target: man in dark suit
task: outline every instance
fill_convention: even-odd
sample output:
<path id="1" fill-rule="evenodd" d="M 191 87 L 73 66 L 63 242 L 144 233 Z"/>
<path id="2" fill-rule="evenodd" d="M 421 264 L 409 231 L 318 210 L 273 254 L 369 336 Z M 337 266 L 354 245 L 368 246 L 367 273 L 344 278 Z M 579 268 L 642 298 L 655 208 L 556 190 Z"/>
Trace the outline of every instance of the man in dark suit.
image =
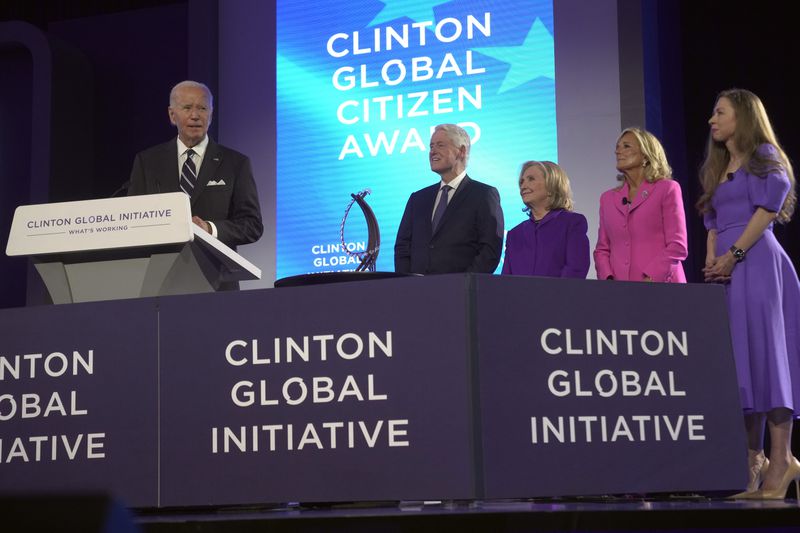
<path id="1" fill-rule="evenodd" d="M 455 124 L 444 124 L 436 127 L 430 142 L 429 162 L 432 171 L 440 175 L 441 182 L 413 193 L 409 199 L 399 227 L 395 245 L 395 271 L 403 273 L 433 274 L 461 272 L 494 272 L 500 260 L 503 236 L 503 217 L 498 191 L 493 187 L 471 179 L 465 172 L 470 149 L 470 139 L 465 130 Z"/>
<path id="2" fill-rule="evenodd" d="M 213 98 L 209 89 L 201 83 L 185 80 L 171 90 L 168 112 L 171 123 L 178 128 L 177 138 L 138 153 L 134 161 L 128 194 L 135 195 L 184 191 L 191 197 L 192 221 L 230 247 L 255 242 L 261 237 L 263 230 L 259 200 L 249 158 L 240 153 L 216 143 L 207 136 L 213 113 Z"/>

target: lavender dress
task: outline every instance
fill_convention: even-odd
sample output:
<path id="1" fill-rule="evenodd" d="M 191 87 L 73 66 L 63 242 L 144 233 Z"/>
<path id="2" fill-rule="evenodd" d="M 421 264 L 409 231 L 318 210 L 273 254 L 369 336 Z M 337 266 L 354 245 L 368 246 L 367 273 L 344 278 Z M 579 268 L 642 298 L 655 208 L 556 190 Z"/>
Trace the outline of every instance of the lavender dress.
<path id="1" fill-rule="evenodd" d="M 800 283 L 791 261 L 775 237 L 771 225 L 748 251 L 744 260 L 735 266 L 730 283 L 726 288 L 733 347 L 743 409 L 747 412 L 764 412 L 781 407 L 790 408 L 797 416 L 800 409 Z M 705 215 L 705 228 L 718 230 L 716 254 L 721 255 L 729 249 L 741 234 L 758 206 L 773 212 L 779 211 L 790 188 L 786 174 L 775 170 L 763 178 L 751 174 L 741 167 L 731 179 L 718 187 L 711 201 L 713 211 Z M 769 144 L 760 148 L 761 153 L 775 150 Z"/>

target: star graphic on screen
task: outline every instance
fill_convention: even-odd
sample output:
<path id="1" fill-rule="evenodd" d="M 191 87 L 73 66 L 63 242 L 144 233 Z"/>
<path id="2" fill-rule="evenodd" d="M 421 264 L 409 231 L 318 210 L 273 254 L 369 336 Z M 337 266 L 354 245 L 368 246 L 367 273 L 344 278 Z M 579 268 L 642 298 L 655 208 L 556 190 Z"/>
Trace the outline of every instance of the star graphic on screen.
<path id="1" fill-rule="evenodd" d="M 367 26 L 373 26 L 400 18 L 406 17 L 416 22 L 427 21 L 436 21 L 435 16 L 433 11 L 433 7 L 426 2 L 421 2 L 418 0 L 383 0 L 384 7 Z"/>
<path id="2" fill-rule="evenodd" d="M 508 63 L 510 67 L 498 91 L 500 93 L 513 89 L 540 76 L 554 79 L 555 75 L 554 56 L 554 42 L 553 37 L 537 16 L 522 45 L 515 46 L 474 48 L 475 51 L 503 62 Z"/>

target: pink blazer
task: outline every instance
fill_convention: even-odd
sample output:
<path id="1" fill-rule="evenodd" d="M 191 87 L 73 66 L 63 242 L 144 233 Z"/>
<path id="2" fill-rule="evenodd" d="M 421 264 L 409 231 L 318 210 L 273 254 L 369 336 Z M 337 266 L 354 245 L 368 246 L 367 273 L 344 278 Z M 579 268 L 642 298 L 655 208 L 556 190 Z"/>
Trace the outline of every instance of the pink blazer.
<path id="1" fill-rule="evenodd" d="M 686 279 L 681 262 L 687 257 L 687 234 L 684 208 L 679 184 L 670 178 L 651 183 L 643 182 L 632 203 L 627 203 L 629 188 L 627 182 L 621 187 L 607 191 L 601 196 L 598 238 L 594 254 L 595 265 L 598 279 L 606 279 L 611 275 L 617 280 L 641 281 L 647 276 L 658 282 L 686 283 Z"/>

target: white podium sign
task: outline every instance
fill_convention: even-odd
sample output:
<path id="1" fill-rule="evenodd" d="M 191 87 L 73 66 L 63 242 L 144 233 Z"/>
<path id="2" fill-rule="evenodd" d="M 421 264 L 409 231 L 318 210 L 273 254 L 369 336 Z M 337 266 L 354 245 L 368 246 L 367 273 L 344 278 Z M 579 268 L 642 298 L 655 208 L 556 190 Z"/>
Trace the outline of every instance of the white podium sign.
<path id="1" fill-rule="evenodd" d="M 189 198 L 182 192 L 95 200 L 23 206 L 16 209 L 6 250 L 8 256 L 29 256 L 43 280 L 54 303 L 64 303 L 218 291 L 238 287 L 237 281 L 261 278 L 261 270 L 220 241 L 193 224 Z"/>
<path id="2" fill-rule="evenodd" d="M 193 241 L 190 203 L 187 195 L 181 192 L 105 199 L 21 206 L 16 209 L 6 250 L 8 256 L 21 256 L 99 250 L 182 243 Z"/>

